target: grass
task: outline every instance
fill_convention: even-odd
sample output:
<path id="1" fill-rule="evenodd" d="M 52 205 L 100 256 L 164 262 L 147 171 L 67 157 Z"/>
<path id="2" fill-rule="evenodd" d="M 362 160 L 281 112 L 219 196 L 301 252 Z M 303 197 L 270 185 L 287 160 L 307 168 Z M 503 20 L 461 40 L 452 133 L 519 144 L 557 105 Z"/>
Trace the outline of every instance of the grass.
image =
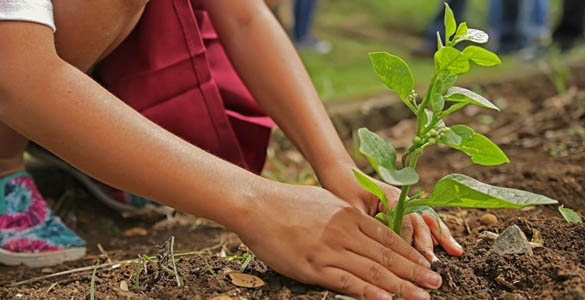
<path id="1" fill-rule="evenodd" d="M 95 283 L 98 266 L 100 265 L 100 258 L 98 258 L 96 263 L 92 271 L 92 274 L 90 284 L 90 300 L 95 300 Z"/>
<path id="2" fill-rule="evenodd" d="M 389 0 L 358 0 L 352 1 L 322 0 L 315 21 L 314 31 L 319 38 L 330 41 L 334 47 L 332 52 L 326 55 L 307 52 L 302 52 L 301 56 L 324 102 L 347 99 L 358 99 L 385 92 L 386 88 L 379 82 L 371 68 L 367 53 L 374 51 L 386 51 L 403 57 L 409 64 L 416 78 L 423 80 L 416 83 L 416 89 L 425 88 L 432 75 L 433 59 L 414 57 L 410 53 L 421 45 L 423 34 L 428 23 L 433 17 L 441 1 L 423 0 L 395 1 Z M 473 68 L 468 78 L 474 80 L 486 77 L 496 77 L 503 72 L 512 72 L 524 64 L 513 56 L 503 57 L 504 62 L 501 67 L 487 69 Z M 489 0 L 470 1 L 466 18 L 471 27 L 487 29 L 486 24 Z M 551 0 L 553 20 L 557 19 L 560 9 L 560 0 Z"/>

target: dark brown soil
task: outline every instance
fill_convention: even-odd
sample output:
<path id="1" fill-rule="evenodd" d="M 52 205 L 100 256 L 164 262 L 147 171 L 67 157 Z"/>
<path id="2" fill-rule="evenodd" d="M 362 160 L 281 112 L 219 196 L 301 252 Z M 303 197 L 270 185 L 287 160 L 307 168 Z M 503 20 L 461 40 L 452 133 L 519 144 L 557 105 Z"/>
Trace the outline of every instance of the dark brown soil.
<path id="1" fill-rule="evenodd" d="M 76 226 L 75 230 L 88 240 L 89 255 L 82 260 L 51 268 L 37 269 L 0 267 L 0 299 L 89 299 L 91 270 L 11 287 L 15 282 L 66 270 L 94 265 L 99 255 L 98 242 L 113 262 L 136 258 L 138 254 L 157 255 L 156 244 L 163 243 L 173 234 L 176 238 L 175 250 L 179 252 L 206 249 L 201 252 L 181 257 L 177 264 L 178 273 L 184 278 L 185 287 L 178 288 L 175 276 L 153 264 L 148 264 L 148 273 L 142 272 L 136 287 L 136 263 L 131 261 L 114 268 L 110 267 L 99 269 L 96 278 L 96 299 L 207 299 L 222 295 L 232 297 L 222 299 L 334 299 L 335 293 L 300 284 L 277 274 L 254 259 L 245 272 L 258 276 L 267 283 L 262 288 L 245 288 L 234 286 L 225 273 L 240 268 L 242 260 L 229 257 L 244 254 L 246 249 L 235 235 L 210 222 L 181 214 L 170 220 L 138 221 L 117 217 L 115 213 L 80 193 L 82 189 L 66 175 L 53 171 L 35 173 L 45 195 L 61 207 L 68 223 Z M 513 163 L 496 167 L 474 167 L 466 156 L 440 146 L 428 151 L 420 162 L 422 185 L 428 191 L 434 182 L 444 175 L 454 172 L 464 173 L 491 184 L 523 189 L 547 195 L 585 214 L 585 68 L 574 72 L 573 89 L 558 97 L 548 79 L 544 76 L 482 87 L 487 95 L 503 108 L 503 112 L 497 114 L 471 108 L 455 115 L 448 123 L 466 123 L 494 139 L 508 154 Z M 585 299 L 585 225 L 570 225 L 560 218 L 555 207 L 541 207 L 519 211 L 506 210 L 489 212 L 497 215 L 498 223 L 484 226 L 479 220 L 487 211 L 450 209 L 439 211 L 466 251 L 462 258 L 449 257 L 442 250 L 436 249 L 441 262 L 435 266 L 445 281 L 440 290 L 432 292 L 433 299 Z M 482 237 L 484 231 L 499 232 L 511 224 L 517 224 L 531 240 L 537 234 L 542 238 L 543 247 L 534 249 L 534 256 L 516 255 L 502 257 L 490 252 L 490 240 Z M 306 183 L 314 181 L 297 152 L 285 151 L 278 155 L 273 155 L 266 174 L 276 178 L 289 178 Z M 392 129 L 379 132 L 390 138 L 398 148 L 410 140 L 414 122 L 405 119 Z M 62 194 L 74 190 L 74 198 L 83 198 L 87 201 L 70 201 Z M 129 287 L 128 292 L 119 288 L 123 280 Z"/>

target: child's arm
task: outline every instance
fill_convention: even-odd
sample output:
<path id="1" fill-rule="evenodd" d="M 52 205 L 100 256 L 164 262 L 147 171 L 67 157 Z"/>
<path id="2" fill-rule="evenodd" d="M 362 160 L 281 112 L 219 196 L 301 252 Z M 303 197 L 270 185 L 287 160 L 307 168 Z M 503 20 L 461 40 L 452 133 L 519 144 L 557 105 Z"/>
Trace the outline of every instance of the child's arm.
<path id="1" fill-rule="evenodd" d="M 26 22 L 0 22 L 0 121 L 32 140 L 42 145 L 81 170 L 108 184 L 182 210 L 217 221 L 235 231 L 259 257 L 281 273 L 306 282 L 321 284 L 353 295 L 371 299 L 382 299 L 383 289 L 401 294 L 408 299 L 417 299 L 414 293 L 422 293 L 428 300 L 428 294 L 409 281 L 433 288 L 440 286 L 440 276 L 423 267 L 424 258 L 393 233 L 376 221 L 321 188 L 285 185 L 264 179 L 213 156 L 176 137 L 148 120 L 109 93 L 90 78 L 58 57 L 50 29 L 44 26 Z"/>
<path id="2" fill-rule="evenodd" d="M 262 0 L 235 1 L 231 0 L 205 0 L 205 6 L 209 12 L 223 44 L 238 72 L 263 109 L 271 116 L 298 147 L 314 168 L 322 185 L 330 191 L 352 204 L 363 209 L 371 214 L 377 210 L 378 201 L 376 197 L 366 191 L 357 183 L 351 170 L 355 165 L 342 143 L 297 53 L 282 28 Z M 427 254 L 429 258 L 434 257 L 432 240 L 427 225 L 420 216 L 416 215 L 404 220 L 413 220 L 413 224 L 404 229 L 414 228 L 417 248 Z M 446 227 L 441 232 L 434 220 L 427 219 L 432 231 L 441 245 L 452 255 L 461 255 L 463 251 L 453 238 Z M 399 192 L 396 188 L 382 184 L 389 199 L 397 199 Z M 410 232 L 403 229 L 404 234 Z"/>

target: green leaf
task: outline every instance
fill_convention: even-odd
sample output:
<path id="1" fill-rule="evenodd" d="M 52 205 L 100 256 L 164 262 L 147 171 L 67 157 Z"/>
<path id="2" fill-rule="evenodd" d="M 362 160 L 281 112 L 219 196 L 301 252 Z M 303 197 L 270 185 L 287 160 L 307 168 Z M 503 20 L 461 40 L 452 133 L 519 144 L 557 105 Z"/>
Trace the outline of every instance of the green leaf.
<path id="1" fill-rule="evenodd" d="M 476 46 L 468 46 L 463 51 L 463 55 L 471 60 L 478 65 L 487 67 L 496 65 L 501 64 L 500 58 L 494 53 L 486 49 Z"/>
<path id="2" fill-rule="evenodd" d="M 569 223 L 581 223 L 583 222 L 581 216 L 576 212 L 568 208 L 565 208 L 563 204 L 557 208 L 565 220 Z"/>
<path id="3" fill-rule="evenodd" d="M 409 96 L 414 87 L 414 78 L 407 64 L 402 59 L 397 56 L 392 55 L 386 52 L 374 52 L 369 53 L 370 59 L 373 67 L 380 80 L 391 90 L 398 94 L 401 99 L 407 106 L 411 105 L 408 99 Z"/>
<path id="4" fill-rule="evenodd" d="M 414 201 L 410 204 L 414 206 L 426 205 L 444 207 L 481 208 L 489 209 L 504 208 L 520 208 L 528 206 L 554 204 L 558 202 L 545 196 L 532 193 L 525 191 L 494 186 L 486 184 L 467 176 L 459 174 L 451 174 L 444 177 L 436 184 L 430 197 L 426 200 Z"/>
<path id="5" fill-rule="evenodd" d="M 441 143 L 451 145 L 461 145 L 462 141 L 462 137 L 449 128 L 448 129 L 445 133 L 441 138 Z"/>
<path id="6" fill-rule="evenodd" d="M 353 173 L 355 177 L 363 188 L 377 197 L 382 203 L 387 210 L 388 208 L 388 202 L 387 198 L 385 194 L 379 186 L 367 176 L 362 173 L 358 170 L 356 169 L 352 169 Z"/>
<path id="7" fill-rule="evenodd" d="M 397 186 L 402 186 L 415 184 L 419 181 L 419 176 L 415 170 L 415 169 L 408 167 L 399 170 L 382 167 L 379 167 L 378 173 L 383 180 L 388 183 Z"/>
<path id="8" fill-rule="evenodd" d="M 455 80 L 456 80 L 456 76 L 445 72 L 441 72 L 437 74 L 436 79 L 432 87 L 429 95 L 430 99 L 429 100 L 433 113 L 437 114 L 444 109 L 445 100 L 442 95 L 445 90 L 451 87 Z"/>
<path id="9" fill-rule="evenodd" d="M 494 143 L 486 137 L 476 132 L 470 127 L 463 125 L 456 125 L 451 127 L 451 132 L 461 137 L 461 144 L 453 143 L 453 140 L 443 137 L 438 141 L 452 148 L 463 152 L 470 156 L 472 161 L 477 164 L 487 166 L 492 166 L 510 162 L 505 153 Z"/>
<path id="10" fill-rule="evenodd" d="M 452 105 L 441 113 L 441 118 L 443 118 L 465 107 L 468 103 L 457 103 Z"/>
<path id="11" fill-rule="evenodd" d="M 449 44 L 450 37 L 455 33 L 456 29 L 456 22 L 453 11 L 451 9 L 447 3 L 445 3 L 445 13 L 444 17 L 445 35 L 445 40 L 446 44 Z"/>
<path id="12" fill-rule="evenodd" d="M 495 105 L 485 98 L 480 95 L 473 92 L 467 89 L 459 87 L 451 87 L 445 95 L 446 101 L 465 103 L 476 105 L 481 107 L 493 109 L 499 111 L 500 109 Z"/>
<path id="13" fill-rule="evenodd" d="M 453 75 L 458 75 L 463 74 L 469 71 L 470 66 L 469 59 L 463 55 L 461 51 L 449 46 L 447 46 L 438 50 L 435 54 L 435 63 L 437 67 L 438 71 L 446 71 Z"/>
<path id="14" fill-rule="evenodd" d="M 380 212 L 376 214 L 375 217 L 377 219 L 381 222 L 385 224 L 387 223 L 386 216 L 383 212 Z"/>
<path id="15" fill-rule="evenodd" d="M 453 38 L 454 42 L 458 40 L 466 34 L 468 30 L 468 27 L 466 22 L 461 22 L 458 27 L 454 37 Z"/>
<path id="16" fill-rule="evenodd" d="M 433 101 L 432 101 L 431 105 L 432 109 L 433 112 L 440 113 L 443 109 L 445 104 L 445 100 L 444 97 L 439 95 L 438 98 Z"/>
<path id="17" fill-rule="evenodd" d="M 360 142 L 359 152 L 365 156 L 372 165 L 377 172 L 380 165 L 391 169 L 395 169 L 396 153 L 392 146 L 380 137 L 366 128 L 360 128 L 358 131 L 358 135 Z"/>
<path id="18" fill-rule="evenodd" d="M 455 41 L 455 44 L 460 42 L 463 41 L 470 41 L 475 43 L 484 44 L 488 42 L 489 38 L 488 34 L 481 30 L 476 29 L 468 28 L 466 34 Z"/>
<path id="19" fill-rule="evenodd" d="M 437 49 L 440 49 L 444 47 L 444 45 L 441 39 L 440 32 L 437 31 L 436 36 L 437 34 Z"/>

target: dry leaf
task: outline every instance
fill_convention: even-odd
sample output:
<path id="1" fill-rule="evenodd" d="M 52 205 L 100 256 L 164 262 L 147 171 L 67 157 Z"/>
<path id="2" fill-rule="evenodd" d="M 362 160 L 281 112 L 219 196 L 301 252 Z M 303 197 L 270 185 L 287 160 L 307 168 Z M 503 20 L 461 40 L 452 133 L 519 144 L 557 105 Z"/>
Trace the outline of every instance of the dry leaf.
<path id="1" fill-rule="evenodd" d="M 259 287 L 264 286 L 265 282 L 256 276 L 237 272 L 232 272 L 227 275 L 230 277 L 232 283 L 235 285 L 240 287 L 255 288 Z"/>
<path id="2" fill-rule="evenodd" d="M 127 237 L 140 236 L 145 236 L 149 233 L 148 232 L 145 228 L 139 227 L 135 227 L 124 231 L 123 234 L 123 236 Z"/>

